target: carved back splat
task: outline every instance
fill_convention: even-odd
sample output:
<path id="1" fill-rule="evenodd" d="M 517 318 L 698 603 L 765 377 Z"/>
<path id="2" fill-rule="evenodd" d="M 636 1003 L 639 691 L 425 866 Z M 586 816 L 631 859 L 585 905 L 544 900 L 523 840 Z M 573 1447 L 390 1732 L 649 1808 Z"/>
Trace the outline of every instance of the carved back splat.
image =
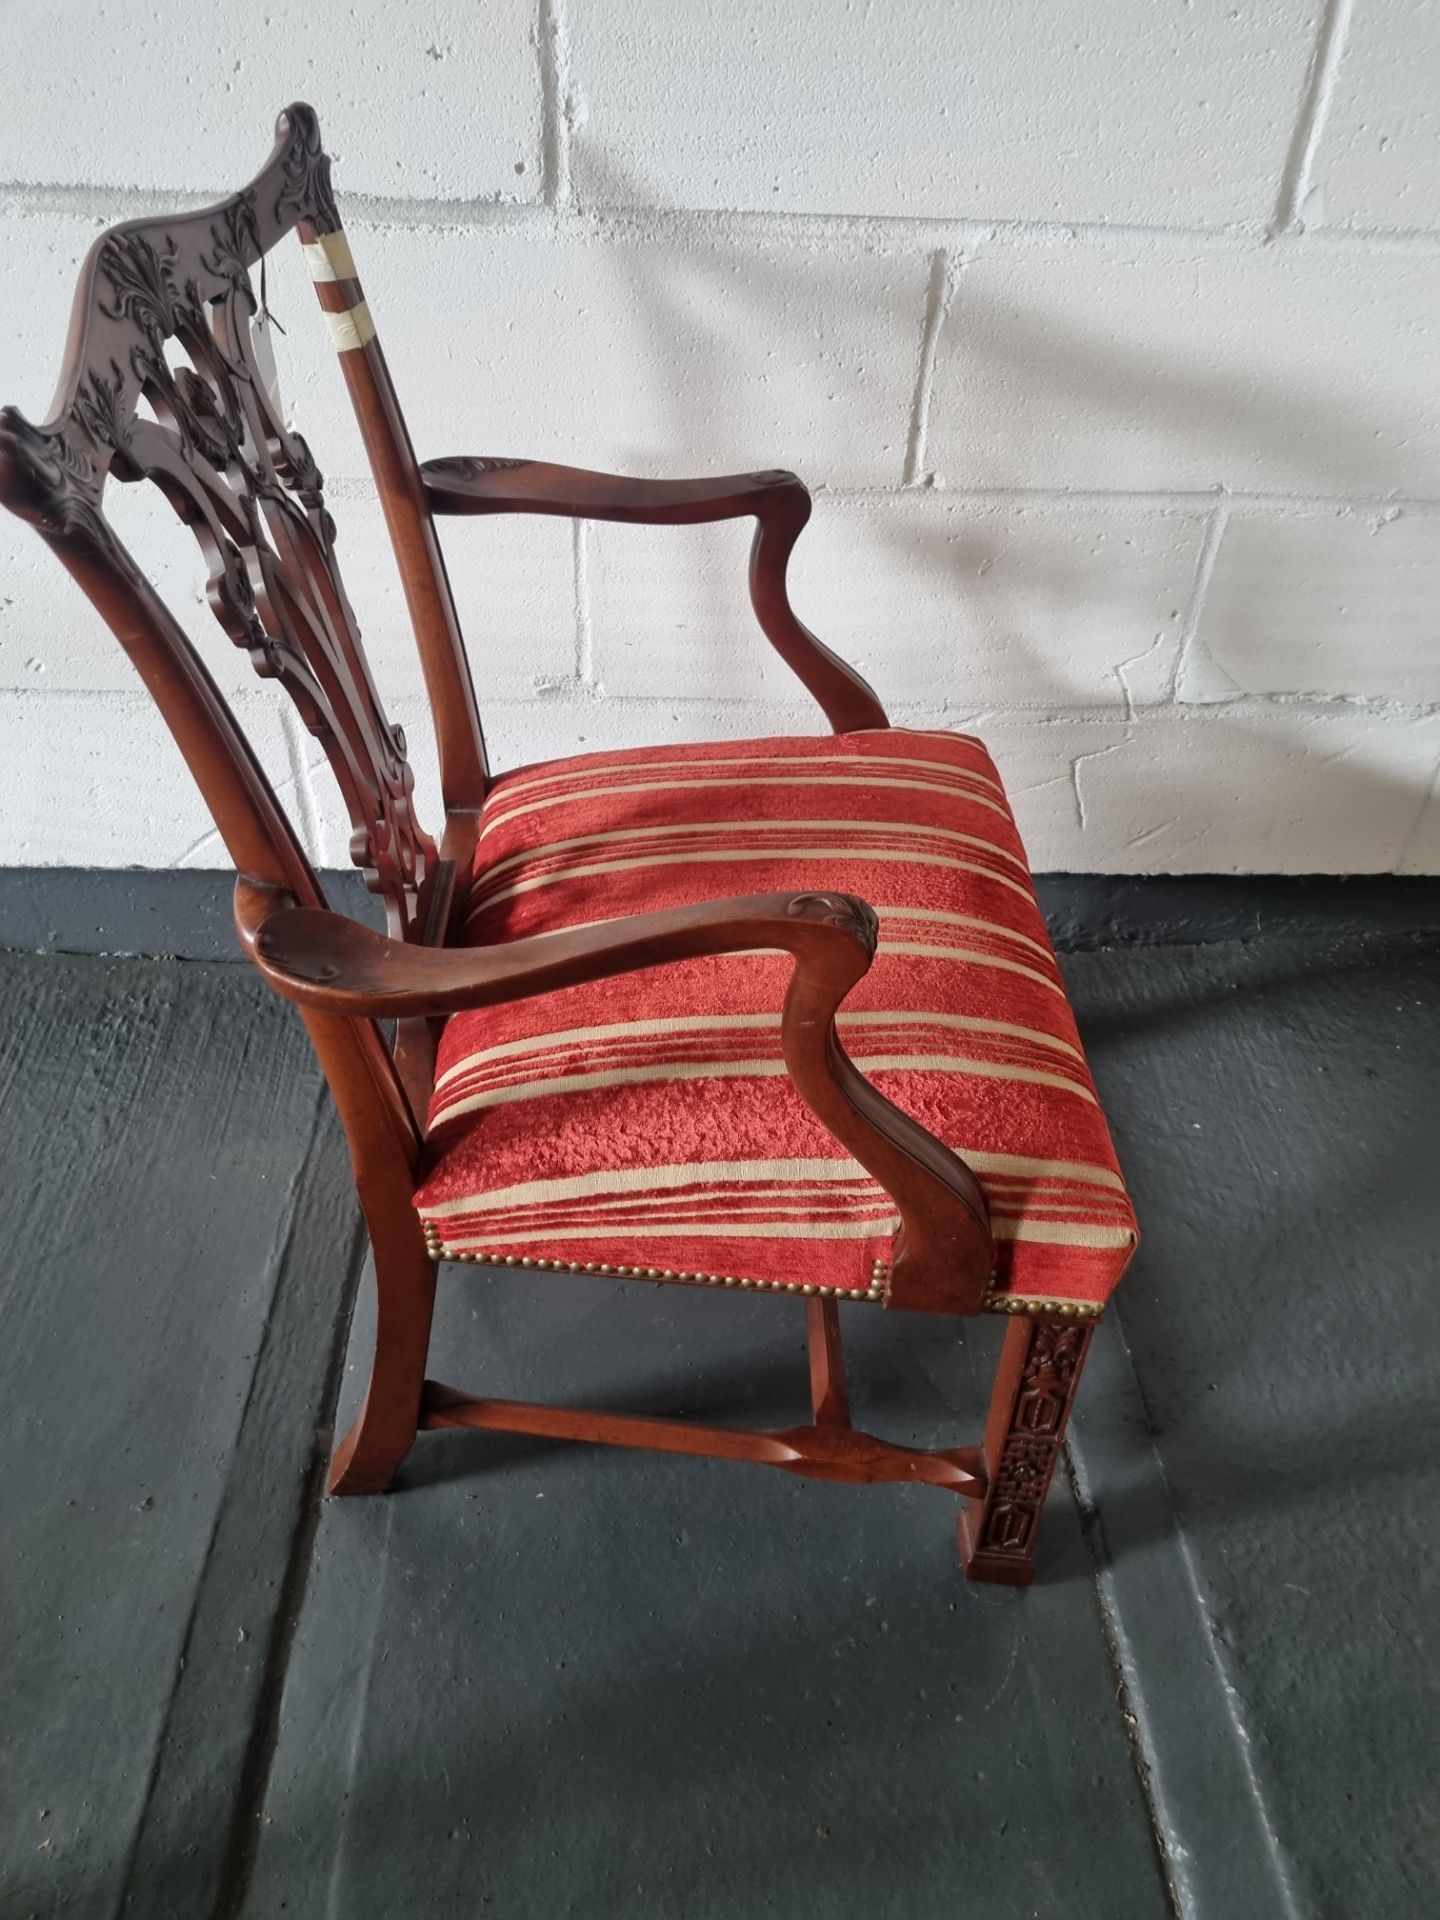
<path id="1" fill-rule="evenodd" d="M 318 903 L 319 888 L 292 829 L 214 682 L 103 514 L 106 481 L 153 480 L 196 536 L 208 569 L 208 601 L 220 624 L 263 676 L 280 682 L 323 747 L 349 809 L 352 856 L 385 904 L 393 933 L 419 937 L 436 875 L 436 846 L 415 819 L 404 735 L 385 718 L 341 579 L 319 471 L 303 438 L 286 427 L 270 367 L 268 333 L 249 271 L 292 228 L 304 245 L 378 481 L 440 726 L 446 810 L 478 808 L 486 780 L 478 719 L 455 616 L 409 441 L 350 259 L 313 110 L 297 104 L 280 117 L 271 160 L 246 190 L 200 213 L 126 223 L 103 234 L 89 253 L 76 298 L 67 361 L 51 419 L 37 428 L 12 408 L 0 412 L 0 498 L 39 527 L 125 645 L 172 726 L 240 869 Z"/>

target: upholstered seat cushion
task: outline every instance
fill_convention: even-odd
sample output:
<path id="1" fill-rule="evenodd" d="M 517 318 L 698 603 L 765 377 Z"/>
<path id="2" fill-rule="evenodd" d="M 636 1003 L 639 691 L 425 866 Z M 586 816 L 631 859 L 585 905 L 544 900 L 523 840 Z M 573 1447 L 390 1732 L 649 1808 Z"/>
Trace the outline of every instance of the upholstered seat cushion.
<path id="1" fill-rule="evenodd" d="M 983 745 L 966 735 L 893 729 L 826 738 L 784 738 L 594 754 L 518 770 L 497 780 L 484 809 L 466 937 L 478 945 L 733 894 L 778 890 L 847 890 L 879 910 L 879 955 L 838 1016 L 841 1041 L 874 1085 L 962 1155 L 986 1187 L 998 1252 L 989 1305 L 1004 1311 L 1099 1311 L 1136 1244 L 1133 1217 L 1001 782 Z M 792 962 L 770 952 L 691 960 L 453 1017 L 442 1035 L 419 1208 L 434 1255 L 880 1298 L 897 1221 L 891 1201 L 803 1105 L 783 1068 L 778 1018 Z"/>

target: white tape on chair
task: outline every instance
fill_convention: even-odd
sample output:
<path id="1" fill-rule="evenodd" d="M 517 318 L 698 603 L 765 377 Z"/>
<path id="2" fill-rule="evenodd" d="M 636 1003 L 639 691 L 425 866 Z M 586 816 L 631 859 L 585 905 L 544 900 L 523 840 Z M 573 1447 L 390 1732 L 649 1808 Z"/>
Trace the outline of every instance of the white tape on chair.
<path id="1" fill-rule="evenodd" d="M 339 353 L 361 348 L 375 337 L 375 329 L 366 304 L 363 300 L 356 307 L 338 313 L 326 311 L 324 315 L 334 346 Z"/>
<path id="2" fill-rule="evenodd" d="M 302 248 L 313 282 L 330 282 L 358 277 L 346 236 L 342 230 L 333 233 L 319 235 L 314 243 L 302 243 Z"/>

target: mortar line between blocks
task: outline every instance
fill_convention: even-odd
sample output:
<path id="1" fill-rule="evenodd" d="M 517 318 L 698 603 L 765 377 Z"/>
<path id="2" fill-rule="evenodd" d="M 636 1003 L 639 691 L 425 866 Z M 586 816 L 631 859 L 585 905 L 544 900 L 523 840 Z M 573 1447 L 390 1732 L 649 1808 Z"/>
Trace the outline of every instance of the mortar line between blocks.
<path id="1" fill-rule="evenodd" d="M 1057 729 L 1107 722 L 1127 723 L 1123 704 L 1090 704 L 1060 708 L 1044 702 L 942 708 L 939 704 L 901 698 L 890 703 L 893 724 L 920 727 L 1009 719 Z M 1399 721 L 1427 720 L 1440 714 L 1440 703 L 1406 703 L 1387 698 L 1300 690 L 1243 694 L 1224 705 L 1229 716 L 1259 715 L 1301 709 L 1319 715 L 1361 714 Z M 758 713 L 785 710 L 800 716 L 811 711 L 799 702 L 750 696 L 626 694 L 607 696 L 607 704 L 617 711 L 639 714 L 684 712 L 705 713 L 747 711 Z M 1133 725 L 1187 725 L 1209 704 L 1165 700 L 1137 703 Z M 532 697 L 504 702 L 508 709 L 554 709 L 557 703 L 553 690 Z"/>
<path id="2" fill-rule="evenodd" d="M 1302 708 L 1318 715 L 1368 715 L 1402 722 L 1427 720 L 1440 716 L 1440 701 L 1409 701 L 1383 695 L 1300 688 L 1245 691 L 1225 705 L 1228 715 L 1255 715 Z M 959 724 L 959 718 L 1010 718 L 1055 728 L 1126 718 L 1123 705 L 1090 702 L 1060 707 L 1049 701 L 987 702 L 942 707 L 948 718 L 936 719 L 943 703 L 900 696 L 889 703 L 897 724 L 920 726 Z M 767 711 L 788 710 L 799 716 L 811 713 L 801 700 L 754 695 L 627 693 L 607 696 L 607 705 L 635 713 L 665 712 L 681 708 L 699 713 L 738 710 Z M 0 690 L 0 705 L 9 699 L 52 703 L 124 703 L 127 713 L 153 713 L 151 697 L 139 687 L 129 692 L 76 688 Z M 1135 702 L 1135 724 L 1185 724 L 1204 703 L 1177 702 L 1169 698 Z M 540 693 L 503 699 L 497 704 L 505 710 L 555 708 L 558 688 L 548 683 Z M 186 854 L 166 863 L 176 869 L 206 842 L 219 841 L 218 831 L 208 827 Z M 294 782 L 289 777 L 276 790 L 283 796 Z"/>
<path id="3" fill-rule="evenodd" d="M 921 215 L 657 207 L 598 204 L 583 210 L 575 204 L 569 170 L 575 101 L 556 97 L 556 167 L 563 161 L 568 198 L 554 204 L 500 196 L 430 197 L 340 190 L 348 228 L 478 229 L 527 233 L 538 239 L 649 239 L 674 244 L 847 244 L 870 251 L 968 250 L 984 244 L 998 250 L 1022 248 L 1154 248 L 1159 257 L 1178 249 L 1206 248 L 1220 254 L 1253 254 L 1291 246 L 1435 257 L 1440 251 L 1440 229 L 1335 227 L 1302 232 L 1277 229 L 1274 220 L 1205 227 L 1110 223 L 1092 220 L 1057 221 L 961 218 Z M 100 182 L 68 183 L 12 179 L 0 182 L 0 213 L 78 218 L 95 227 L 134 217 L 184 213 L 227 197 L 233 186 L 135 188 Z"/>
<path id="4" fill-rule="evenodd" d="M 570 138 L 572 127 L 569 30 L 564 0 L 539 0 L 536 33 L 536 49 L 541 81 L 542 124 L 542 196 L 545 206 L 556 210 L 570 206 L 573 199 L 570 162 Z"/>
<path id="5" fill-rule="evenodd" d="M 581 518 L 571 522 L 574 610 L 574 669 L 577 682 L 587 688 L 594 686 L 594 646 L 588 578 L 588 523 Z"/>
<path id="6" fill-rule="evenodd" d="M 1283 170 L 1271 232 L 1295 234 L 1304 230 L 1304 206 L 1311 189 L 1314 165 L 1334 92 L 1353 13 L 1354 0 L 1328 0 L 1307 72 L 1298 115 Z"/>
<path id="7" fill-rule="evenodd" d="M 1169 690 L 1169 699 L 1172 704 L 1182 704 L 1181 690 L 1198 644 L 1198 635 L 1203 608 L 1228 520 L 1228 509 L 1222 505 L 1214 509 L 1207 522 L 1197 559 L 1190 597 L 1182 623 Z"/>
<path id="8" fill-rule="evenodd" d="M 903 485 L 915 486 L 924 475 L 932 388 L 939 341 L 953 296 L 954 274 L 948 252 L 938 248 L 932 255 L 914 393 L 912 401 L 903 472 Z"/>
<path id="9" fill-rule="evenodd" d="M 1221 505 L 1228 511 L 1295 515 L 1329 510 L 1363 512 L 1395 509 L 1427 515 L 1440 514 L 1440 499 L 1398 494 L 1332 495 L 1205 489 L 1114 489 L 1049 486 L 984 487 L 929 483 L 923 478 L 897 486 L 833 486 L 818 482 L 811 490 L 815 501 L 842 506 L 892 506 L 930 496 L 949 505 L 983 508 L 1014 504 L 1083 508 L 1133 508 L 1145 512 L 1189 512 L 1198 508 L 1210 511 Z"/>

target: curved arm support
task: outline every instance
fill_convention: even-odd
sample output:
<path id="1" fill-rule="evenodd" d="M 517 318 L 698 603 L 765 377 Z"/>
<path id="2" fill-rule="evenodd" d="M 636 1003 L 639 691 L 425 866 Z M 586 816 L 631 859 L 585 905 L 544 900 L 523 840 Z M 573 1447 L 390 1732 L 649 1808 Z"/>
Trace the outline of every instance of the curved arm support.
<path id="1" fill-rule="evenodd" d="M 902 1219 L 887 1289 L 887 1304 L 952 1313 L 980 1311 L 993 1267 L 988 1212 L 979 1183 L 965 1163 L 871 1086 L 849 1060 L 835 1032 L 835 1011 L 874 959 L 878 925 L 872 908 L 850 895 L 773 893 L 738 897 L 604 922 L 488 947 L 441 950 L 395 941 L 334 913 L 293 905 L 289 896 L 242 875 L 236 888 L 236 921 L 242 942 L 269 983 L 308 1012 L 381 1020 L 410 1015 L 444 1015 L 700 955 L 762 950 L 786 950 L 796 961 L 782 1014 L 782 1048 L 792 1082 L 813 1113 L 891 1196 Z"/>
<path id="2" fill-rule="evenodd" d="M 458 457 L 428 461 L 419 468 L 431 511 L 438 514 L 530 513 L 638 524 L 682 525 L 753 516 L 758 521 L 749 564 L 750 595 L 759 624 L 776 651 L 812 694 L 836 733 L 889 727 L 885 713 L 870 686 L 801 623 L 789 604 L 786 577 L 790 553 L 811 512 L 810 494 L 795 474 L 782 470 L 669 481 L 628 478 L 535 461 Z"/>

